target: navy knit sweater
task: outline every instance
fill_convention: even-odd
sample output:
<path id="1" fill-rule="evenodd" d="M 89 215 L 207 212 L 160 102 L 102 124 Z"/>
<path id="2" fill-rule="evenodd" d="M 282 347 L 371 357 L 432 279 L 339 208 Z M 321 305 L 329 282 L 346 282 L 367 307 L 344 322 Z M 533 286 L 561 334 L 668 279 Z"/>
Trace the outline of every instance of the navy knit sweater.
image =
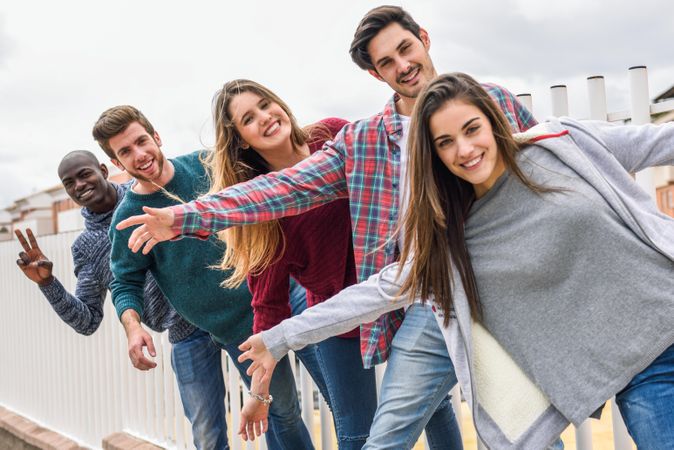
<path id="1" fill-rule="evenodd" d="M 114 211 L 121 202 L 129 186 L 113 184 L 117 191 L 117 202 L 114 209 L 106 213 L 98 214 L 82 207 L 81 212 L 85 220 L 85 229 L 76 239 L 71 248 L 74 266 L 74 271 L 77 281 L 75 295 L 70 294 L 56 278 L 50 284 L 39 288 L 43 293 L 61 319 L 77 332 L 84 335 L 90 335 L 97 330 L 103 318 L 103 303 L 113 278 L 110 268 L 111 243 L 108 236 L 108 231 Z M 196 328 L 182 319 L 168 303 L 153 278 L 148 274 L 144 287 L 142 321 L 152 330 L 160 332 L 169 329 L 169 342 L 178 342 L 191 334 Z"/>

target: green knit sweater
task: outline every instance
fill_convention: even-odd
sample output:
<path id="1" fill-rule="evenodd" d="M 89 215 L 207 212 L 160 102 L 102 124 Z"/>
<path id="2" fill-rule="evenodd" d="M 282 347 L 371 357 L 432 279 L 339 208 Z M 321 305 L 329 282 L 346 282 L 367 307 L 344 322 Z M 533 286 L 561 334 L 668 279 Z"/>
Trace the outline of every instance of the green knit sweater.
<path id="1" fill-rule="evenodd" d="M 213 236 L 207 240 L 187 239 L 159 243 L 146 255 L 131 252 L 126 244 L 133 228 L 117 231 L 114 226 L 127 217 L 143 213 L 142 206 L 163 207 L 179 203 L 160 191 L 141 196 L 130 189 L 113 216 L 110 234 L 112 243 L 111 264 L 114 280 L 111 285 L 112 299 L 119 316 L 127 309 L 133 309 L 142 315 L 143 301 L 143 288 L 146 272 L 150 271 L 170 303 L 181 316 L 196 326 L 210 333 L 217 342 L 224 344 L 238 342 L 251 334 L 253 318 L 250 293 L 246 284 L 237 289 L 223 289 L 220 284 L 228 274 L 212 267 L 218 263 L 224 253 L 224 245 Z M 164 186 L 166 190 L 186 201 L 191 201 L 208 190 L 208 178 L 199 158 L 199 151 L 170 160 L 176 169 L 172 180 Z"/>

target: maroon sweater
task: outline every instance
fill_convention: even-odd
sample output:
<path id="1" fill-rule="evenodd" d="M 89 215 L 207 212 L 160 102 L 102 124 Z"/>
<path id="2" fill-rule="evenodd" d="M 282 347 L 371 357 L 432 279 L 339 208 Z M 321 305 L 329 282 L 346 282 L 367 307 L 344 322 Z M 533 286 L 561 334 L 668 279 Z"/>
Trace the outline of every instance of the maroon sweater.
<path id="1" fill-rule="evenodd" d="M 356 282 L 356 275 L 353 251 L 349 205 L 348 199 L 341 199 L 319 207 L 297 216 L 286 217 L 279 220 L 285 240 L 285 247 L 282 255 L 276 255 L 278 259 L 263 272 L 255 276 L 248 275 L 248 286 L 253 296 L 252 303 L 254 314 L 253 328 L 255 333 L 269 329 L 290 316 L 291 312 L 289 304 L 289 277 L 291 276 L 307 290 L 307 305 L 310 307 L 333 296 L 346 287 Z M 318 122 L 327 126 L 333 138 L 347 122 L 336 118 L 329 118 Z M 325 139 L 310 142 L 310 150 L 312 154 L 321 149 Z M 359 329 L 354 329 L 342 337 L 359 337 Z M 284 248 L 280 245 L 279 252 Z"/>

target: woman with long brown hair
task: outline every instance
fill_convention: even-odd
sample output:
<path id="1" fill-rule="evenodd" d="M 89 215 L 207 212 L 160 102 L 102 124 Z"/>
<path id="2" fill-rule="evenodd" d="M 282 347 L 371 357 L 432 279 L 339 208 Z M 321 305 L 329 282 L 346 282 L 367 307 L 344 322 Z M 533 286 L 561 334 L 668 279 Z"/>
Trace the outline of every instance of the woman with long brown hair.
<path id="1" fill-rule="evenodd" d="M 347 289 L 331 300 L 244 343 L 242 359 L 254 359 L 253 367 L 273 368 L 273 359 L 286 351 L 366 320 L 410 301 L 433 301 L 444 330 L 457 375 L 475 405 L 486 399 L 476 396 L 474 348 L 482 348 L 474 339 L 483 327 L 495 338 L 529 382 L 529 391 L 537 394 L 513 399 L 510 417 L 499 415 L 499 409 L 474 408 L 480 437 L 491 448 L 542 448 L 550 444 L 569 421 L 578 425 L 614 395 L 628 429 L 640 449 L 674 449 L 674 220 L 658 212 L 651 198 L 634 184 L 629 174 L 650 166 L 674 164 L 674 125 L 619 126 L 562 119 L 540 125 L 516 142 L 499 110 L 479 84 L 463 73 L 438 76 L 421 94 L 414 111 L 409 145 L 411 157 L 410 184 L 412 206 L 405 218 L 400 285 L 387 270 L 364 283 Z M 522 411 L 533 414 L 523 420 Z"/>
<path id="2" fill-rule="evenodd" d="M 319 303 L 356 281 L 348 203 L 344 198 L 297 216 L 250 225 L 231 228 L 218 234 L 228 245 L 222 261 L 222 268 L 234 271 L 224 284 L 229 288 L 247 281 L 253 295 L 254 331 L 260 332 L 272 327 L 299 310 L 289 302 L 288 287 L 290 276 L 306 289 L 306 307 Z M 321 149 L 325 141 L 333 138 L 347 122 L 341 119 L 329 118 L 303 128 L 299 127 L 288 106 L 272 91 L 254 81 L 241 79 L 227 82 L 214 98 L 213 110 L 216 140 L 214 150 L 207 159 L 212 175 L 211 193 L 266 173 L 294 166 L 312 153 Z M 363 369 L 359 348 L 358 328 L 340 336 L 330 338 L 317 345 L 315 360 L 309 355 L 298 354 L 316 382 L 332 411 L 340 449 L 360 449 L 367 437 L 376 406 L 374 369 Z M 240 432 L 244 437 L 255 438 L 255 425 L 266 417 L 266 405 L 250 398 L 244 408 L 244 418 Z"/>

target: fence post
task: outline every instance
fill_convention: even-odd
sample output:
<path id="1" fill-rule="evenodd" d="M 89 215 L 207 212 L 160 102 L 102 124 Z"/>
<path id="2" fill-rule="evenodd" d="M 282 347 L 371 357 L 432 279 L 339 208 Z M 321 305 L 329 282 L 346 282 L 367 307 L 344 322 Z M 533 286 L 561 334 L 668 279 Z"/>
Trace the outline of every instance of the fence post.
<path id="1" fill-rule="evenodd" d="M 321 395 L 319 395 L 319 400 L 321 440 L 321 450 L 333 450 L 334 448 L 333 441 L 331 433 L 331 425 L 333 421 L 332 418 L 331 413 L 325 401 Z"/>
<path id="2" fill-rule="evenodd" d="M 590 119 L 607 121 L 607 106 L 604 76 L 592 76 L 587 78 L 588 96 L 590 111 Z"/>
<path id="3" fill-rule="evenodd" d="M 577 450 L 592 450 L 593 446 L 592 441 L 592 436 L 591 419 L 586 419 L 580 426 L 575 429 L 576 441 L 576 446 Z"/>
<path id="4" fill-rule="evenodd" d="M 551 87 L 551 99 L 552 115 L 556 117 L 564 116 L 568 116 L 569 112 L 568 103 L 567 89 L 566 85 L 555 85 Z"/>
<path id="5" fill-rule="evenodd" d="M 646 66 L 635 66 L 629 68 L 630 82 L 630 89 L 631 111 L 632 124 L 639 125 L 650 123 L 650 102 L 647 70 Z M 635 174 L 636 182 L 655 199 L 655 183 L 653 169 L 646 169 Z"/>
<path id="6" fill-rule="evenodd" d="M 311 436 L 313 436 L 313 432 L 314 416 L 313 417 L 314 408 L 313 383 L 309 374 L 309 373 L 302 363 L 300 366 L 300 379 L 301 391 L 302 417 L 304 422 Z"/>

